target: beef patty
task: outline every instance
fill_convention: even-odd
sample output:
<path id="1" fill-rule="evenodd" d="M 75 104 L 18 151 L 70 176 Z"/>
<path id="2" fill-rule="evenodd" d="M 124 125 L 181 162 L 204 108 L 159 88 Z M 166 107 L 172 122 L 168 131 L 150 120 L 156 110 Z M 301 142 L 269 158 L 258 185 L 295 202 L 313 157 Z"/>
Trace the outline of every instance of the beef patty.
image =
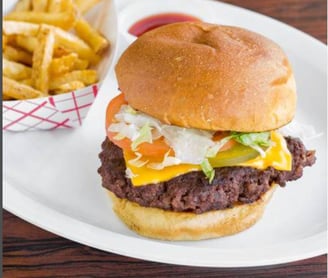
<path id="1" fill-rule="evenodd" d="M 224 167 L 215 169 L 215 176 L 211 184 L 201 171 L 190 172 L 166 181 L 155 184 L 134 187 L 130 179 L 126 178 L 125 172 L 126 168 L 122 150 L 107 139 L 102 143 L 102 151 L 99 155 L 102 164 L 98 171 L 102 178 L 102 185 L 120 198 L 124 198 L 137 203 L 145 207 L 154 207 L 172 211 L 201 213 L 212 210 L 217 210 L 232 207 L 236 202 L 247 203 L 251 203 L 259 199 L 261 195 L 269 189 L 272 183 L 276 183 L 281 186 L 285 186 L 286 182 L 298 179 L 302 176 L 304 166 L 311 166 L 315 161 L 315 152 L 306 150 L 302 142 L 297 138 L 286 137 L 287 145 L 293 157 L 291 171 L 280 171 L 270 167 L 264 170 L 260 170 L 249 167 Z"/>

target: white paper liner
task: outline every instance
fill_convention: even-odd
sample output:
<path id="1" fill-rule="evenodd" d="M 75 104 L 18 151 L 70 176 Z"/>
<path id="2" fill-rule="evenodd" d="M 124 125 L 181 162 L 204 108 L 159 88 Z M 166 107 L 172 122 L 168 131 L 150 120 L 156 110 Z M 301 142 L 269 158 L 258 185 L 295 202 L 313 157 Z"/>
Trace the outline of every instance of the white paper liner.
<path id="1" fill-rule="evenodd" d="M 51 129 L 76 127 L 81 125 L 98 93 L 98 85 L 96 84 L 79 90 L 64 94 L 50 97 L 26 100 L 8 101 L 4 102 L 2 106 L 3 108 L 3 130 L 18 131 L 46 130 Z"/>

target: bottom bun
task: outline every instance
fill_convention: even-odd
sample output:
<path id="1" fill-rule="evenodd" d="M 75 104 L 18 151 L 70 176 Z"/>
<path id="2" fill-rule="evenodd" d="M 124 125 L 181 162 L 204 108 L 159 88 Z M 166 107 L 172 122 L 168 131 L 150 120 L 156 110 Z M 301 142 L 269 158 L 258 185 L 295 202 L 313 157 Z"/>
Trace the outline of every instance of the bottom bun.
<path id="1" fill-rule="evenodd" d="M 136 203 L 116 197 L 113 193 L 108 192 L 113 201 L 113 210 L 129 228 L 141 235 L 152 238 L 166 240 L 197 240 L 222 237 L 240 232 L 250 227 L 260 219 L 268 202 L 273 194 L 276 185 L 272 185 L 270 189 L 255 202 L 248 204 L 238 204 L 231 208 L 221 210 L 211 211 L 200 214 L 181 212 L 166 211 L 161 209 L 148 207 L 143 207 Z"/>

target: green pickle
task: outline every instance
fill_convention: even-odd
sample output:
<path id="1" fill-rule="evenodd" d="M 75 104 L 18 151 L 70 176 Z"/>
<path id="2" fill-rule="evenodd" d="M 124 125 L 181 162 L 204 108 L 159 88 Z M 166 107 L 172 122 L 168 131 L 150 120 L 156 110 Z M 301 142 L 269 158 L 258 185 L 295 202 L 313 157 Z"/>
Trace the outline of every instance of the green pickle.
<path id="1" fill-rule="evenodd" d="M 242 163 L 255 158 L 260 154 L 255 150 L 249 147 L 239 144 L 226 151 L 219 152 L 215 157 L 208 158 L 208 159 L 210 163 L 213 168 L 217 167 L 234 166 L 240 163 Z"/>

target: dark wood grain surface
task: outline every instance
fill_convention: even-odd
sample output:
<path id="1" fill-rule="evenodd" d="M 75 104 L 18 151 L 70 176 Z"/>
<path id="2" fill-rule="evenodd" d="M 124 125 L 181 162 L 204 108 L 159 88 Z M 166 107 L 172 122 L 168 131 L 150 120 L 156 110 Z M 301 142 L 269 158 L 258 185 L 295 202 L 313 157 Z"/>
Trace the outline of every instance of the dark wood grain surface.
<path id="1" fill-rule="evenodd" d="M 324 255 L 301 261 L 269 267 L 243 268 L 226 269 L 222 268 L 203 268 L 169 265 L 144 261 L 101 251 L 65 239 L 36 227 L 18 218 L 7 211 L 3 211 L 3 277 L 105 277 L 238 277 L 327 277 L 327 256 Z M 256 11 L 280 20 L 301 30 L 326 43 L 327 25 L 326 21 L 327 11 L 327 0 L 249 0 L 245 1 L 239 0 L 221 1 L 226 2 Z"/>

